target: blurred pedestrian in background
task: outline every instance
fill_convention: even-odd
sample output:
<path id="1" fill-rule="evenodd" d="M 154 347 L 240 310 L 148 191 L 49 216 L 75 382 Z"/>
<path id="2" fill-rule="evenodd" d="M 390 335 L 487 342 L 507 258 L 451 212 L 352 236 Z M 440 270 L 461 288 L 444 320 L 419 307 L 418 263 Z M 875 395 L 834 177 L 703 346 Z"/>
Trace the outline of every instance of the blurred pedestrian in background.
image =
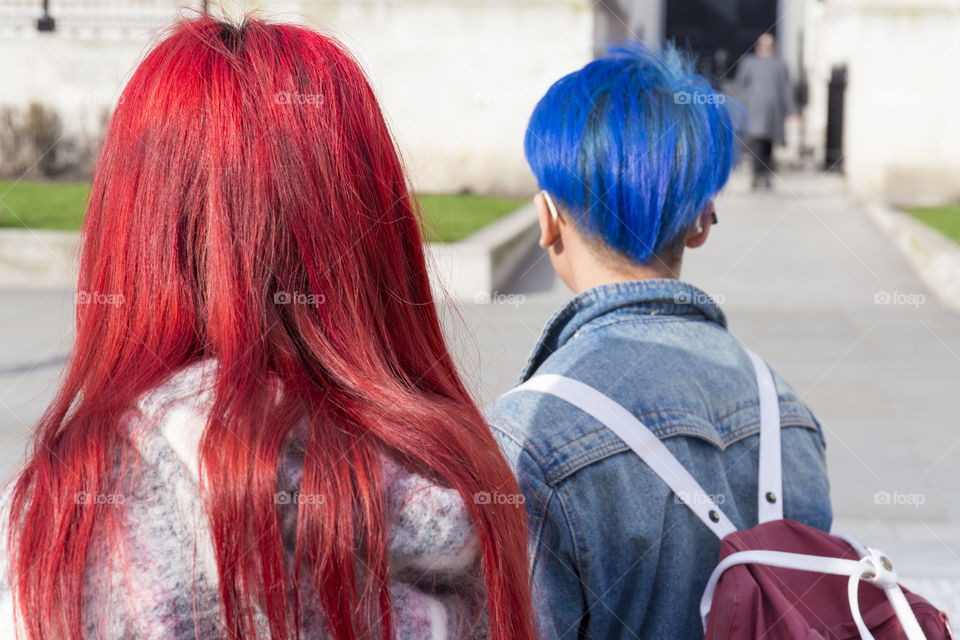
<path id="1" fill-rule="evenodd" d="M 786 65 L 777 54 L 774 36 L 765 32 L 758 40 L 753 54 L 748 55 L 739 65 L 736 77 L 736 93 L 747 114 L 746 134 L 749 138 L 754 167 L 753 188 L 771 188 L 772 156 L 773 145 L 785 143 L 784 124 L 785 117 L 798 115 Z"/>

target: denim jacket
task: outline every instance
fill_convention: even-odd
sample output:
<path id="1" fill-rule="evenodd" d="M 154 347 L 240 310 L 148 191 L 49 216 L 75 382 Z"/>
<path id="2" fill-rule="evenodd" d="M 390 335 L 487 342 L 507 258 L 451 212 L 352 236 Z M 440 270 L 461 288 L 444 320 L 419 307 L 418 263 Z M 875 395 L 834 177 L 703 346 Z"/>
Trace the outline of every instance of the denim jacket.
<path id="1" fill-rule="evenodd" d="M 674 639 L 703 638 L 697 605 L 719 554 L 719 541 L 666 486 L 617 436 L 591 417 L 556 397 L 524 390 L 499 399 L 487 412 L 491 425 L 520 482 L 531 531 L 530 551 L 542 639 Z M 521 376 L 520 383 L 537 374 L 554 373 L 578 379 L 611 396 L 653 431 L 740 529 L 757 525 L 757 492 L 759 400 L 754 369 L 739 342 L 727 331 L 725 316 L 708 295 L 693 286 L 673 280 L 650 280 L 603 285 L 579 294 L 562 306 L 549 320 Z M 817 419 L 786 382 L 774 373 L 781 412 L 784 516 L 827 531 L 832 521 L 822 433 Z"/>

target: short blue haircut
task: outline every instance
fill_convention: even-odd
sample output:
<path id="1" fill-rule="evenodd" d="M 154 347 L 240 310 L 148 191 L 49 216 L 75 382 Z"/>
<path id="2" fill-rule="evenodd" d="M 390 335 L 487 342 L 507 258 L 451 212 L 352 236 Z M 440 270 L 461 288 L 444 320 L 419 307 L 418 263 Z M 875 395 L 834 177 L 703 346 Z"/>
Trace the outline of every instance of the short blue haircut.
<path id="1" fill-rule="evenodd" d="M 653 258 L 678 249 L 697 216 L 726 183 L 738 149 L 732 123 L 729 100 L 693 70 L 693 61 L 669 44 L 661 57 L 638 42 L 610 49 L 609 54 L 558 80 L 538 103 L 530 119 L 525 138 L 525 156 L 539 184 L 573 217 L 578 228 L 621 254 L 645 266 Z"/>

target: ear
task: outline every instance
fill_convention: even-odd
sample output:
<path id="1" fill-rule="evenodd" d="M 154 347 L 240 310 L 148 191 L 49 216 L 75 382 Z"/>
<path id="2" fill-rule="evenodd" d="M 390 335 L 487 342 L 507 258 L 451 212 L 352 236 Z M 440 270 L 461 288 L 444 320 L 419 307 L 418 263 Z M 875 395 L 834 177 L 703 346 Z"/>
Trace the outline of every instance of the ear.
<path id="1" fill-rule="evenodd" d="M 548 248 L 557 243 L 560 239 L 560 220 L 553 218 L 545 198 L 542 193 L 538 193 L 533 200 L 537 213 L 540 230 L 540 234 L 539 245 L 544 248 Z"/>
<path id="2" fill-rule="evenodd" d="M 686 248 L 696 248 L 704 244 L 708 238 L 713 221 L 713 217 L 715 213 L 715 203 L 711 199 L 698 215 L 696 223 L 689 229 L 685 242 Z"/>

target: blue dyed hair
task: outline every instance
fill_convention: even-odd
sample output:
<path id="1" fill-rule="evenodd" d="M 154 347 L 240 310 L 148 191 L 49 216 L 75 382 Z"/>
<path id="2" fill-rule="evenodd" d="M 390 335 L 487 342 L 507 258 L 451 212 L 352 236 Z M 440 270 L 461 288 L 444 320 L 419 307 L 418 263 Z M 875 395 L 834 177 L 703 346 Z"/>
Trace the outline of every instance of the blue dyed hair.
<path id="1" fill-rule="evenodd" d="M 638 43 L 612 48 L 607 55 L 558 80 L 538 103 L 530 119 L 525 138 L 525 156 L 542 189 L 548 191 L 588 237 L 599 237 L 605 245 L 641 264 L 680 246 L 698 214 L 725 184 L 738 152 L 727 97 L 715 91 L 706 79 L 694 72 L 692 60 L 668 44 L 662 57 Z"/>

